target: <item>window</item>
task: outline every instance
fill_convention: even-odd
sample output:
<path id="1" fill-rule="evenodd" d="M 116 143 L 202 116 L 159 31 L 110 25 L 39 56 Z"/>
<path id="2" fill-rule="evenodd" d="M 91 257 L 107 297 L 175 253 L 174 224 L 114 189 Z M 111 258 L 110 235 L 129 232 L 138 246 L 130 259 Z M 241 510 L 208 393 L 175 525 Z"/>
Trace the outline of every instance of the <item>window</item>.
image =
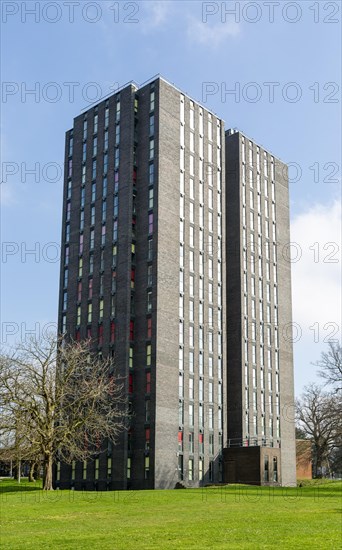
<path id="1" fill-rule="evenodd" d="M 191 272 L 194 272 L 194 253 L 193 251 L 189 251 L 189 268 Z"/>
<path id="2" fill-rule="evenodd" d="M 105 199 L 102 203 L 102 222 L 105 222 L 106 221 L 106 217 L 107 203 Z"/>
<path id="3" fill-rule="evenodd" d="M 184 423 L 184 404 L 182 400 L 180 400 L 179 403 L 179 424 L 181 427 Z"/>
<path id="4" fill-rule="evenodd" d="M 152 348 L 151 344 L 148 344 L 146 347 L 146 365 L 149 366 L 151 365 L 151 360 Z"/>
<path id="5" fill-rule="evenodd" d="M 118 214 L 118 206 L 119 202 L 118 195 L 115 195 L 114 198 L 113 213 L 113 217 L 116 218 L 117 218 Z"/>
<path id="6" fill-rule="evenodd" d="M 181 373 L 179 373 L 179 398 L 183 398 L 183 374 Z"/>
<path id="7" fill-rule="evenodd" d="M 199 454 L 203 454 L 204 452 L 204 447 L 203 434 L 199 434 Z M 203 464 L 202 465 L 203 467 Z"/>
<path id="8" fill-rule="evenodd" d="M 66 224 L 65 231 L 65 241 L 68 243 L 70 240 L 70 224 L 68 224 L 70 223 Z"/>
<path id="9" fill-rule="evenodd" d="M 148 292 L 147 293 L 147 313 L 151 313 L 152 311 L 152 292 L 150 291 Z"/>
<path id="10" fill-rule="evenodd" d="M 150 93 L 150 111 L 153 111 L 155 107 L 155 93 L 156 92 L 152 91 Z"/>
<path id="11" fill-rule="evenodd" d="M 193 378 L 189 378 L 189 399 L 194 399 L 194 382 Z"/>
<path id="12" fill-rule="evenodd" d="M 189 303 L 189 322 L 194 322 L 194 302 L 190 300 Z"/>
<path id="13" fill-rule="evenodd" d="M 149 134 L 151 138 L 154 134 L 154 114 L 152 114 L 151 116 L 150 114 L 149 123 Z"/>
<path id="14" fill-rule="evenodd" d="M 269 459 L 268 455 L 265 455 L 264 460 L 264 481 L 267 482 L 269 481 Z"/>
<path id="15" fill-rule="evenodd" d="M 193 479 L 193 465 L 194 461 L 191 457 L 191 459 L 189 459 L 188 466 L 189 464 L 188 469 L 189 481 L 192 481 Z"/>
<path id="16" fill-rule="evenodd" d="M 64 264 L 67 265 L 69 264 L 69 255 L 70 249 L 69 251 L 69 246 L 66 246 L 65 249 L 65 251 Z"/>
<path id="17" fill-rule="evenodd" d="M 214 434 L 209 434 L 209 454 L 212 455 L 214 454 Z"/>
<path id="18" fill-rule="evenodd" d="M 150 139 L 149 146 L 149 159 L 152 160 L 154 159 L 154 139 Z"/>
<path id="19" fill-rule="evenodd" d="M 202 378 L 200 378 L 199 381 L 199 401 L 203 401 L 204 393 L 204 383 Z"/>
<path id="20" fill-rule="evenodd" d="M 211 382 L 209 382 L 209 394 L 208 399 L 210 403 L 213 403 L 213 383 Z"/>
<path id="21" fill-rule="evenodd" d="M 116 241 L 118 237 L 118 222 L 116 219 L 113 224 L 113 241 Z"/>
<path id="22" fill-rule="evenodd" d="M 114 168 L 117 169 L 118 169 L 119 165 L 119 159 L 120 155 L 119 148 L 117 148 L 115 149 L 114 164 Z M 104 168 L 104 172 L 106 171 Z M 106 154 L 105 156 L 107 156 Z"/>
<path id="23" fill-rule="evenodd" d="M 190 106 L 190 127 L 193 131 L 194 129 L 194 111 L 193 106 L 194 105 Z"/>
<path id="24" fill-rule="evenodd" d="M 190 325 L 189 328 L 189 345 L 190 347 L 194 347 L 194 327 Z"/>
<path id="25" fill-rule="evenodd" d="M 104 121 L 105 128 L 107 128 L 109 123 L 109 108 L 107 103 L 105 110 L 105 123 Z"/>
<path id="26" fill-rule="evenodd" d="M 182 370 L 183 370 L 183 348 L 181 345 L 178 350 L 178 361 L 179 369 Z"/>
<path id="27" fill-rule="evenodd" d="M 83 122 L 83 139 L 85 140 L 87 137 L 87 119 L 85 118 Z"/>
<path id="28" fill-rule="evenodd" d="M 129 367 L 132 368 L 133 368 L 133 348 L 134 347 L 130 346 L 129 351 Z"/>
<path id="29" fill-rule="evenodd" d="M 194 356 L 193 351 L 190 351 L 189 354 L 189 371 L 190 373 L 194 373 Z"/>
<path id="30" fill-rule="evenodd" d="M 273 457 L 273 481 L 276 482 L 278 481 L 278 470 L 277 457 Z"/>
<path id="31" fill-rule="evenodd" d="M 130 321 L 129 326 L 129 337 L 130 341 L 133 341 L 134 339 L 134 321 Z"/>
<path id="32" fill-rule="evenodd" d="M 213 377 L 213 357 L 211 356 L 209 356 L 208 361 L 208 369 L 209 377 Z"/>
<path id="33" fill-rule="evenodd" d="M 153 213 L 150 213 L 148 216 L 148 232 L 150 236 L 153 232 Z"/>
<path id="34" fill-rule="evenodd" d="M 100 320 L 103 319 L 104 305 L 104 300 L 102 299 L 100 299 L 99 306 L 99 316 Z"/>
<path id="35" fill-rule="evenodd" d="M 214 420 L 213 409 L 210 407 L 208 411 L 209 413 L 209 429 L 211 429 L 211 431 L 214 427 Z"/>
<path id="36" fill-rule="evenodd" d="M 88 309 L 87 322 L 90 323 L 92 322 L 92 304 L 88 304 Z"/>
<path id="37" fill-rule="evenodd" d="M 150 393 L 151 391 L 151 374 L 152 373 L 148 372 L 146 374 L 146 393 Z"/>
<path id="38" fill-rule="evenodd" d="M 115 339 L 115 322 L 113 321 L 111 321 L 110 326 L 110 342 L 113 343 L 114 343 Z"/>
<path id="39" fill-rule="evenodd" d="M 194 277 L 195 276 L 191 275 L 189 277 L 189 293 L 191 297 L 194 297 Z"/>
<path id="40" fill-rule="evenodd" d="M 103 225 L 101 231 L 101 245 L 103 246 L 105 244 L 106 232 L 106 227 L 107 226 Z"/>
<path id="41" fill-rule="evenodd" d="M 150 447 L 150 428 L 146 428 L 145 431 L 145 450 L 148 450 Z"/>
<path id="42" fill-rule="evenodd" d="M 193 426 L 194 424 L 194 406 L 193 404 L 189 404 L 189 426 Z"/>
<path id="43" fill-rule="evenodd" d="M 154 183 L 154 165 L 155 164 L 151 163 L 149 165 L 149 183 L 150 185 Z"/>
<path id="44" fill-rule="evenodd" d="M 180 454 L 178 457 L 178 476 L 179 480 L 183 480 L 184 476 L 183 465 L 183 455 Z"/>
<path id="45" fill-rule="evenodd" d="M 154 193 L 153 189 L 149 189 L 148 206 L 149 209 L 152 209 L 153 207 L 153 197 Z"/>

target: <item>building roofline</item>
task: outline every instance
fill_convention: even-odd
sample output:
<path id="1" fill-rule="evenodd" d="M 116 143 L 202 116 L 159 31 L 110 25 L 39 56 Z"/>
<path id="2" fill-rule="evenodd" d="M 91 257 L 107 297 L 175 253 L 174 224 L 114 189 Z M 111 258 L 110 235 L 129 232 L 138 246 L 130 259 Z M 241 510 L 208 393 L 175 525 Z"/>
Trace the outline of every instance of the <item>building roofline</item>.
<path id="1" fill-rule="evenodd" d="M 167 84 L 171 86 L 180 93 L 185 96 L 192 101 L 193 101 L 208 112 L 213 115 L 221 121 L 225 122 L 224 121 L 216 112 L 210 109 L 201 102 L 183 90 L 181 89 L 172 82 L 164 77 L 159 73 L 153 77 L 144 82 L 144 83 L 140 85 L 140 88 L 145 86 L 156 80 L 161 80 Z"/>
<path id="2" fill-rule="evenodd" d="M 95 106 L 101 103 L 110 97 L 115 95 L 124 89 L 130 86 L 134 86 L 137 91 L 142 88 L 157 80 L 161 80 L 167 84 L 171 86 L 180 93 L 187 97 L 189 99 L 193 101 L 200 106 L 220 120 L 224 122 L 224 120 L 216 113 L 187 93 L 182 90 L 172 82 L 165 78 L 159 73 L 157 73 L 152 77 L 145 81 L 141 84 L 137 84 L 134 80 L 129 81 L 121 86 L 116 90 L 107 94 L 85 107 L 81 109 L 80 114 L 81 114 L 89 110 Z"/>
<path id="3" fill-rule="evenodd" d="M 287 163 L 278 156 L 273 153 L 270 149 L 265 147 L 262 143 L 260 143 L 250 136 L 241 130 L 235 127 L 233 128 L 229 128 L 225 131 L 225 135 L 228 137 L 235 134 L 239 134 L 250 141 L 251 141 L 256 145 L 262 148 L 276 159 L 282 163 L 287 165 Z"/>

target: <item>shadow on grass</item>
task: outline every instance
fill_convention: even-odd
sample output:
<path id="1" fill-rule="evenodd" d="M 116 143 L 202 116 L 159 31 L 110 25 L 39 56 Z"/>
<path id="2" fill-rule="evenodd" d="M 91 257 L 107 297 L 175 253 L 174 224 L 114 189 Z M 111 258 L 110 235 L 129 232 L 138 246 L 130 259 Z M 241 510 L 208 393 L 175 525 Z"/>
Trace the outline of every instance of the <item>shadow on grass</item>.
<path id="1" fill-rule="evenodd" d="M 25 492 L 42 491 L 42 485 L 41 481 L 34 482 L 30 482 L 26 480 L 19 482 L 12 480 L 9 479 L 5 480 L 0 480 L 0 494 L 9 493 L 21 492 Z"/>

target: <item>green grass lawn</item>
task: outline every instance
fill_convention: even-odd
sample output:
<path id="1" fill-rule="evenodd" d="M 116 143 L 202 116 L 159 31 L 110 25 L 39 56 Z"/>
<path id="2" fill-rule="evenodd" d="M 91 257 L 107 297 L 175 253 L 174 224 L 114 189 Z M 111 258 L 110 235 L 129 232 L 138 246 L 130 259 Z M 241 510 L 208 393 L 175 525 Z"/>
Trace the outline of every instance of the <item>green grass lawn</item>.
<path id="1" fill-rule="evenodd" d="M 117 550 L 170 549 L 207 549 L 239 548 L 256 549 L 262 548 L 283 549 L 330 549 L 337 550 L 341 548 L 341 482 L 322 482 L 298 488 L 266 488 L 232 485 L 221 487 L 165 491 L 137 491 L 97 493 L 93 492 L 57 491 L 45 493 L 38 487 L 23 480 L 20 486 L 13 481 L 1 480 L 0 485 L 1 519 L 1 536 L 0 545 L 2 549 L 113 549 Z"/>

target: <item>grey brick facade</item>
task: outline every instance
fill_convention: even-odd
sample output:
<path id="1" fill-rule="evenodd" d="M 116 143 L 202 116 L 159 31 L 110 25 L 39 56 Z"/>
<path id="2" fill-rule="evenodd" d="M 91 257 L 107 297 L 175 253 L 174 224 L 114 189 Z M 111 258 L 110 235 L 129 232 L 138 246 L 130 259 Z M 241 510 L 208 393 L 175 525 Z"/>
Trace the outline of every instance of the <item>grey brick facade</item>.
<path id="1" fill-rule="evenodd" d="M 94 460 L 86 464 L 56 464 L 55 486 L 80 489 L 173 488 L 178 481 L 190 486 L 224 481 L 223 450 L 230 440 L 243 441 L 252 434 L 246 432 L 245 414 L 243 298 L 243 266 L 240 133 L 225 138 L 224 122 L 160 77 L 139 88 L 132 83 L 75 119 L 73 129 L 66 133 L 65 171 L 59 316 L 59 331 L 77 339 L 91 337 L 99 354 L 114 355 L 119 372 L 127 379 L 127 390 L 133 413 L 131 427 L 115 444 L 105 443 Z M 285 165 L 276 164 L 277 228 L 279 239 L 288 240 L 288 201 Z M 279 341 L 281 407 L 293 399 L 292 348 L 287 342 Z M 278 257 L 279 301 L 279 324 L 291 322 L 290 281 L 289 265 Z M 292 447 L 293 423 L 281 420 L 281 435 L 273 440 L 281 441 L 282 479 L 292 480 Z M 276 434 L 278 402 L 274 401 L 272 419 Z"/>

